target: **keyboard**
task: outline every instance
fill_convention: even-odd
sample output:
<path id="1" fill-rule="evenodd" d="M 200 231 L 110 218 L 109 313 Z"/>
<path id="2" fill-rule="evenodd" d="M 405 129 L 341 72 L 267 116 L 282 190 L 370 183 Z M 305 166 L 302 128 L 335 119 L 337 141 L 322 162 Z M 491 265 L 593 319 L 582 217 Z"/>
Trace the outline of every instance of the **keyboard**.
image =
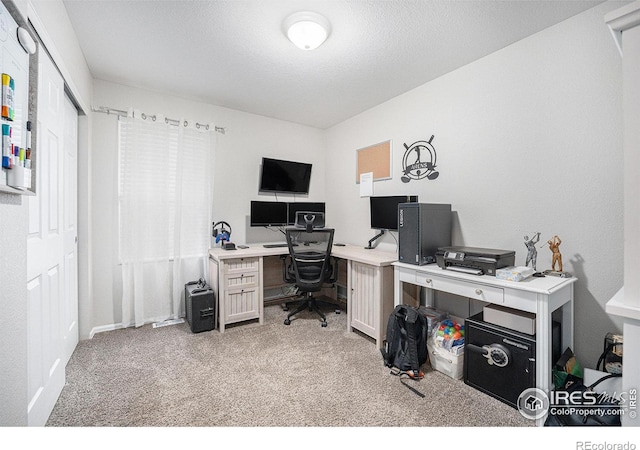
<path id="1" fill-rule="evenodd" d="M 288 244 L 286 243 L 276 243 L 272 244 L 263 244 L 263 247 L 266 248 L 273 248 L 288 247 Z"/>

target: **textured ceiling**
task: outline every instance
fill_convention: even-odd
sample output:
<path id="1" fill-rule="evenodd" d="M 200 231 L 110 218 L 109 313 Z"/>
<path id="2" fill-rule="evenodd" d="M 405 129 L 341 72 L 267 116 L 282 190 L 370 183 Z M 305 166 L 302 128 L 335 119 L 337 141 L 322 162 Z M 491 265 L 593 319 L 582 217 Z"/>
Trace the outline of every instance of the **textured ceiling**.
<path id="1" fill-rule="evenodd" d="M 594 6 L 603 0 L 472 0 L 269 0 L 167 1 L 64 0 L 65 5 L 90 69 L 95 78 L 170 93 L 216 105 L 322 128 L 326 128 Z M 322 46 L 310 53 L 300 50 L 288 41 L 282 30 L 282 22 L 291 13 L 306 10 L 322 13 L 331 23 L 331 35 Z"/>

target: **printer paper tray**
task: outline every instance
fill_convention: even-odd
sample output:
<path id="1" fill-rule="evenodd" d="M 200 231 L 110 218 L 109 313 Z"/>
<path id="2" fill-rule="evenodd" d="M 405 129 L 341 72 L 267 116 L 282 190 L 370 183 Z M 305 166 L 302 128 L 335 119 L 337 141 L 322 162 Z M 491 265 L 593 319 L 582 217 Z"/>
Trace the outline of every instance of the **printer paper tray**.
<path id="1" fill-rule="evenodd" d="M 469 268 L 468 267 L 454 266 L 450 265 L 445 268 L 447 270 L 476 275 L 483 275 L 483 271 L 481 269 Z"/>

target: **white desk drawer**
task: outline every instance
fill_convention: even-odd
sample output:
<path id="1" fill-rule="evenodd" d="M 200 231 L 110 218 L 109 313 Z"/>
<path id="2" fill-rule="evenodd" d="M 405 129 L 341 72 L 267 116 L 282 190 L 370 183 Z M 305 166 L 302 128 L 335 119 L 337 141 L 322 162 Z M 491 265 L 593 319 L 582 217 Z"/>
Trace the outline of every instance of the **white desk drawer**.
<path id="1" fill-rule="evenodd" d="M 486 302 L 495 303 L 504 303 L 504 290 L 501 288 L 485 285 L 478 283 L 466 282 L 458 280 L 450 280 L 444 277 L 432 276 L 434 275 L 417 273 L 416 276 L 418 284 L 435 290 L 442 291 Z"/>
<path id="2" fill-rule="evenodd" d="M 225 321 L 227 324 L 256 318 L 260 318 L 261 314 L 260 303 L 260 296 L 257 289 L 233 289 L 225 292 L 225 296 L 224 300 L 225 304 Z"/>
<path id="3" fill-rule="evenodd" d="M 256 287 L 258 284 L 258 272 L 243 272 L 239 273 L 234 273 L 225 275 L 225 289 L 235 289 L 237 288 L 244 289 Z"/>
<path id="4" fill-rule="evenodd" d="M 247 272 L 257 272 L 259 268 L 259 257 L 248 257 L 246 258 L 240 258 L 225 260 L 224 265 L 224 272 L 227 274 Z"/>

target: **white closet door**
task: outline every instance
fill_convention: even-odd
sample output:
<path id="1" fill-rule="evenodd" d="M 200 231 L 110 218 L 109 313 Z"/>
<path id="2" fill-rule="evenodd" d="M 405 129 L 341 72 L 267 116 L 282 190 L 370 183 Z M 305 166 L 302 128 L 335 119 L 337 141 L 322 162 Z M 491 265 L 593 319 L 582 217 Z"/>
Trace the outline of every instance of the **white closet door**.
<path id="1" fill-rule="evenodd" d="M 77 342 L 77 257 L 76 230 L 77 130 L 77 113 L 72 113 L 64 92 L 64 81 L 45 51 L 40 54 L 39 62 L 36 162 L 36 197 L 29 197 L 29 229 L 27 247 L 28 334 L 28 424 L 38 426 L 45 424 L 65 383 L 65 366 Z"/>
<path id="2" fill-rule="evenodd" d="M 63 249 L 65 282 L 63 294 L 63 305 L 61 321 L 62 330 L 64 365 L 66 366 L 78 342 L 79 337 L 78 314 L 78 263 L 77 199 L 78 135 L 78 111 L 69 98 L 65 94 L 64 98 L 63 151 L 63 184 L 62 188 L 63 202 L 63 216 L 62 220 L 63 232 Z"/>

